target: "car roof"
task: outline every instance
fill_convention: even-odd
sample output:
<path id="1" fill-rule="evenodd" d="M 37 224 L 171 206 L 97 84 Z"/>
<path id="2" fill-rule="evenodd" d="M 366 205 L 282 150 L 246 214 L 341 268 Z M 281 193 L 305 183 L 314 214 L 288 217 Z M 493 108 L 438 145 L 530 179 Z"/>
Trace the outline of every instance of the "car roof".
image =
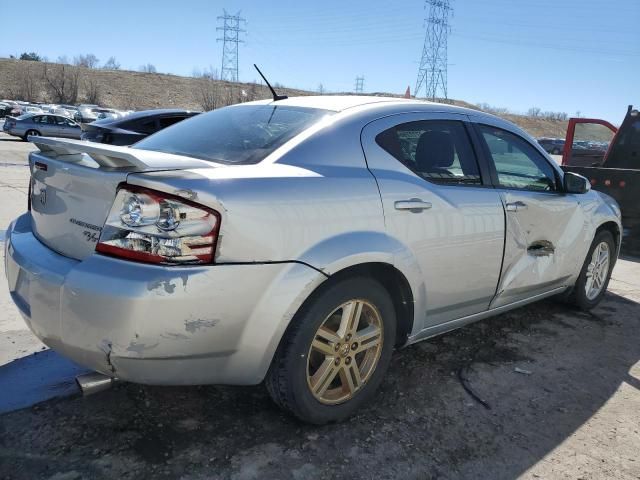
<path id="1" fill-rule="evenodd" d="M 413 99 L 409 99 L 393 97 L 350 95 L 324 95 L 320 96 L 306 96 L 292 97 L 282 100 L 275 101 L 271 100 L 264 100 L 245 103 L 248 104 L 257 104 L 291 106 L 323 109 L 337 112 L 341 112 L 351 108 L 369 106 L 373 108 L 380 106 L 389 106 L 395 104 L 406 108 L 407 105 L 412 105 L 419 106 L 423 109 L 430 109 L 439 111 L 464 112 L 478 112 L 474 110 L 452 105 Z"/>
<path id="2" fill-rule="evenodd" d="M 146 117 L 156 116 L 170 114 L 181 114 L 196 113 L 198 112 L 182 109 L 155 109 L 151 110 L 138 111 L 130 114 L 125 117 L 128 120 L 132 120 L 141 118 Z"/>

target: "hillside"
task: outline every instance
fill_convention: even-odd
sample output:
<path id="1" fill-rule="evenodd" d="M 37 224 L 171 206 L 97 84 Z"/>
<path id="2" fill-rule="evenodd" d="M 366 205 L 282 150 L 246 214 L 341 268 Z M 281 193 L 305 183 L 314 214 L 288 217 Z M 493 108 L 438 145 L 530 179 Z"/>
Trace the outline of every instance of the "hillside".
<path id="1" fill-rule="evenodd" d="M 271 97 L 265 85 L 250 83 L 232 83 L 222 81 L 165 74 L 117 70 L 88 69 L 83 67 L 63 66 L 58 64 L 7 59 L 0 59 L 0 98 L 23 99 L 30 101 L 65 103 L 95 103 L 108 107 L 119 109 L 183 108 L 194 110 L 205 110 L 239 102 Z M 515 123 L 535 137 L 553 137 L 564 138 L 567 122 L 512 114 L 499 114 L 504 118 Z M 290 96 L 299 95 L 312 95 L 314 92 L 279 87 L 278 90 Z M 454 100 L 455 105 L 478 109 L 479 108 L 464 101 Z M 386 92 L 375 95 L 396 96 Z"/>

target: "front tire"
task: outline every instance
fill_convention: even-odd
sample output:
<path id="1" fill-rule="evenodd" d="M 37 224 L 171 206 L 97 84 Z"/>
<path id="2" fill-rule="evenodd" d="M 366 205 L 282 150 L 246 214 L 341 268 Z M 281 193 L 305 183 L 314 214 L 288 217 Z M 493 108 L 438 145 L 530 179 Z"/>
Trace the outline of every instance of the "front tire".
<path id="1" fill-rule="evenodd" d="M 396 319 L 393 303 L 386 289 L 375 280 L 363 277 L 341 279 L 310 298 L 295 316 L 290 327 L 283 338 L 265 380 L 266 387 L 275 403 L 305 422 L 319 424 L 343 420 L 351 415 L 372 397 L 380 384 L 390 361 L 395 341 Z"/>
<path id="2" fill-rule="evenodd" d="M 593 241 L 586 258 L 579 276 L 569 298 L 571 303 L 584 310 L 590 310 L 596 307 L 603 298 L 607 288 L 615 261 L 616 245 L 613 236 L 609 231 L 603 230 L 596 235 Z"/>

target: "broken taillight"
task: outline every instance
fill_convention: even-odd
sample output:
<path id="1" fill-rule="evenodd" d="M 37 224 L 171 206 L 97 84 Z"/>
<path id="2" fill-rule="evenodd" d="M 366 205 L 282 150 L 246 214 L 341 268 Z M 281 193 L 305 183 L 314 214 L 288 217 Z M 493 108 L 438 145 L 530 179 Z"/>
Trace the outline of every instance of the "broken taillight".
<path id="1" fill-rule="evenodd" d="M 213 263 L 220 222 L 219 212 L 180 197 L 144 188 L 127 185 L 119 189 L 100 236 L 96 251 L 117 257 L 152 263 L 169 264 L 200 264 Z"/>

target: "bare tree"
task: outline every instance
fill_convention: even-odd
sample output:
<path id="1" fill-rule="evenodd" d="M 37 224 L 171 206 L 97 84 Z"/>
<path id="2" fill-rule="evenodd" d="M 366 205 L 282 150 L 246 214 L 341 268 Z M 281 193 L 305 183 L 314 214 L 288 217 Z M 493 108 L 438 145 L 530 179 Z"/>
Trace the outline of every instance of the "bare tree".
<path id="1" fill-rule="evenodd" d="M 533 117 L 539 117 L 541 113 L 541 109 L 538 107 L 532 107 L 527 111 L 527 115 Z"/>
<path id="2" fill-rule="evenodd" d="M 16 99 L 31 102 L 36 102 L 38 95 L 38 84 L 34 66 L 25 62 L 25 64 L 19 64 L 19 69 L 17 73 L 17 90 L 9 89 L 9 96 Z"/>
<path id="3" fill-rule="evenodd" d="M 157 73 L 156 67 L 152 64 L 150 63 L 148 63 L 144 65 L 141 65 L 139 69 L 141 72 L 148 73 Z"/>
<path id="4" fill-rule="evenodd" d="M 51 65 L 44 64 L 43 73 L 43 77 L 45 81 L 45 85 L 49 93 L 50 100 L 56 103 L 67 104 L 72 104 L 77 102 L 78 97 L 79 69 L 66 65 Z"/>
<path id="5" fill-rule="evenodd" d="M 85 79 L 84 85 L 85 89 L 85 95 L 86 103 L 93 104 L 100 104 L 101 90 L 100 86 L 97 80 L 91 76 Z"/>
<path id="6" fill-rule="evenodd" d="M 203 110 L 208 111 L 213 110 L 221 106 L 222 98 L 222 90 L 220 82 L 206 78 L 200 78 L 198 85 L 198 100 Z"/>
<path id="7" fill-rule="evenodd" d="M 105 63 L 102 68 L 108 70 L 119 70 L 121 66 L 117 61 L 115 57 L 111 56 Z"/>
<path id="8" fill-rule="evenodd" d="M 248 101 L 252 101 L 257 100 L 260 98 L 260 89 L 258 84 L 257 84 L 254 79 L 254 82 L 250 84 L 246 92 L 247 94 L 246 100 Z"/>
<path id="9" fill-rule="evenodd" d="M 318 86 L 317 91 L 319 95 L 323 95 L 325 93 L 325 89 L 322 83 L 321 82 Z"/>
<path id="10" fill-rule="evenodd" d="M 90 54 L 81 54 L 75 57 L 74 58 L 74 65 L 94 69 L 92 68 L 97 68 L 99 63 L 99 59 L 93 54 L 89 53 Z"/>
<path id="11" fill-rule="evenodd" d="M 62 55 L 57 57 L 56 63 L 69 65 L 71 64 L 67 56 L 66 55 Z"/>

